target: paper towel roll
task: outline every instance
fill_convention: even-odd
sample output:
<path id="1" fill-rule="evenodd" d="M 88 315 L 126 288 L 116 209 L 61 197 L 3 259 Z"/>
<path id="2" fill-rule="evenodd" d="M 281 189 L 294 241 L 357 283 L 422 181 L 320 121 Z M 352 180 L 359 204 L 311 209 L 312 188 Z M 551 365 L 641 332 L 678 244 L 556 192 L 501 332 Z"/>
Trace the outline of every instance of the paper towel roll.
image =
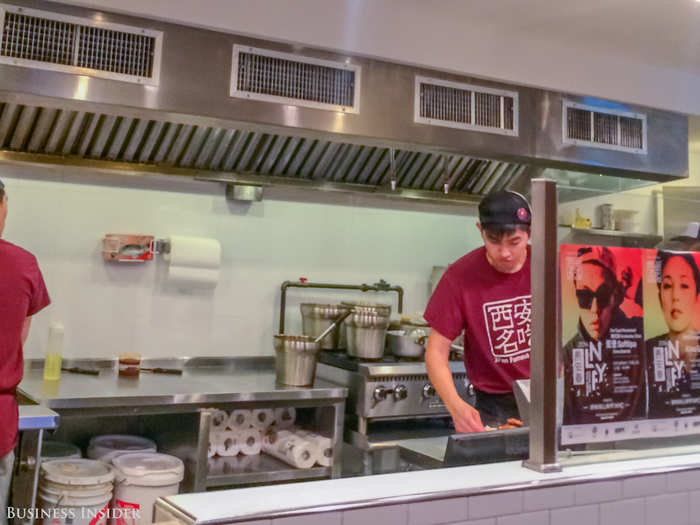
<path id="1" fill-rule="evenodd" d="M 228 414 L 222 410 L 214 409 L 211 410 L 212 416 L 211 425 L 212 429 L 219 430 L 224 430 L 229 418 Z"/>
<path id="2" fill-rule="evenodd" d="M 277 458 L 297 468 L 309 468 L 313 466 L 316 461 L 316 454 L 311 443 L 288 431 L 273 432 L 267 435 L 263 445 L 264 452 Z"/>
<path id="3" fill-rule="evenodd" d="M 252 412 L 252 425 L 258 428 L 263 431 L 267 429 L 274 421 L 274 413 L 272 409 L 254 409 Z"/>
<path id="4" fill-rule="evenodd" d="M 252 424 L 252 410 L 238 409 L 232 411 L 227 423 L 227 427 L 233 430 L 245 429 L 249 428 Z"/>
<path id="5" fill-rule="evenodd" d="M 276 428 L 281 429 L 286 429 L 292 427 L 295 421 L 296 413 L 294 407 L 286 407 L 284 408 L 278 408 L 274 409 L 274 420 Z"/>
<path id="6" fill-rule="evenodd" d="M 219 440 L 216 449 L 219 456 L 226 457 L 235 456 L 241 452 L 242 443 L 241 442 L 240 435 L 234 431 L 223 431 L 218 438 Z"/>
<path id="7" fill-rule="evenodd" d="M 330 438 L 301 429 L 294 429 L 294 434 L 308 441 L 313 444 L 314 448 L 317 452 L 316 460 L 319 465 L 324 466 L 330 466 L 333 458 L 333 451 L 332 442 Z"/>
<path id="8" fill-rule="evenodd" d="M 169 284 L 180 288 L 195 289 L 199 288 L 208 289 L 214 288 L 217 284 L 219 279 L 219 270 L 221 259 L 221 249 L 219 241 L 215 239 L 173 236 L 170 239 L 170 252 L 165 259 L 169 261 L 169 266 L 167 280 Z"/>
<path id="9" fill-rule="evenodd" d="M 240 446 L 240 452 L 245 455 L 256 455 L 261 453 L 262 437 L 260 431 L 256 428 L 252 427 L 250 428 L 235 431 L 238 437 Z"/>

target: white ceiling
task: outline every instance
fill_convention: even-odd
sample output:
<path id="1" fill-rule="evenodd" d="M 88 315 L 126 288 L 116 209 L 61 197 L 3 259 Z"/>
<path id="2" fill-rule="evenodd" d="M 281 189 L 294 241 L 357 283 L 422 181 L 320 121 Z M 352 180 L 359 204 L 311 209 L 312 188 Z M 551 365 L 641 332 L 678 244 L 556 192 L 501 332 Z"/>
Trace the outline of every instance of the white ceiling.
<path id="1" fill-rule="evenodd" d="M 695 0 L 282 0 L 123 0 L 68 0 L 64 2 L 231 32 L 349 52 L 473 75 L 564 91 L 619 100 L 700 115 L 700 3 Z"/>

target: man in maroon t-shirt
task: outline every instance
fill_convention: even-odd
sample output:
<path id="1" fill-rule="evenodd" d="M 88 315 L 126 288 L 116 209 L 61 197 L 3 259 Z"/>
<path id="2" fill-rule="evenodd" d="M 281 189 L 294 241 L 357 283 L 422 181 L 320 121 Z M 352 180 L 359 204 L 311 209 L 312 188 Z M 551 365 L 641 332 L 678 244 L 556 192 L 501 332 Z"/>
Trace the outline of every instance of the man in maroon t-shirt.
<path id="1" fill-rule="evenodd" d="M 6 523 L 6 511 L 9 486 L 14 458 L 14 448 L 17 442 L 18 412 L 15 390 L 22 378 L 23 370 L 23 362 L 22 347 L 27 337 L 32 316 L 49 304 L 50 300 L 42 276 L 35 258 L 31 253 L 0 238 L 0 507 L 0 524 Z M 8 200 L 3 183 L 0 180 L 0 237 L 4 230 L 8 209 Z"/>
<path id="2" fill-rule="evenodd" d="M 531 323 L 530 251 L 528 246 L 531 220 L 531 210 L 525 198 L 512 191 L 500 191 L 486 196 L 479 205 L 479 229 L 485 245 L 467 254 L 448 267 L 428 303 L 424 316 L 431 328 L 425 359 L 429 378 L 452 416 L 457 432 L 484 431 L 484 424 L 493 426 L 506 423 L 508 418 L 520 418 L 511 387 L 515 379 L 529 378 Z M 465 365 L 467 374 L 476 392 L 475 408 L 459 396 L 454 384 L 448 361 L 451 342 L 464 331 Z"/>

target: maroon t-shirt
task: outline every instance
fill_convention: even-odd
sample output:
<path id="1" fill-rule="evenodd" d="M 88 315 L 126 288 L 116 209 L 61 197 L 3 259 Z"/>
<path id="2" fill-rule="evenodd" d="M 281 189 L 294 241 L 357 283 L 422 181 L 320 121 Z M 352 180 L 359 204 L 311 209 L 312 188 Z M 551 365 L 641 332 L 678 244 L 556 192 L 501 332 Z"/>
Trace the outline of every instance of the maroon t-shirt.
<path id="1" fill-rule="evenodd" d="M 465 366 L 469 379 L 476 389 L 489 393 L 511 393 L 513 380 L 529 378 L 531 327 L 530 250 L 522 268 L 517 273 L 507 274 L 499 272 L 488 262 L 485 248 L 481 247 L 467 254 L 448 267 L 428 303 L 424 316 L 432 328 L 449 339 L 454 339 L 464 330 Z"/>
<path id="2" fill-rule="evenodd" d="M 23 361 L 21 335 L 23 324 L 26 318 L 35 314 L 48 305 L 50 301 L 46 287 L 35 257 L 26 250 L 0 239 L 0 458 L 10 452 L 16 444 L 18 423 L 18 408 L 15 396 L 15 390 L 23 376 Z"/>

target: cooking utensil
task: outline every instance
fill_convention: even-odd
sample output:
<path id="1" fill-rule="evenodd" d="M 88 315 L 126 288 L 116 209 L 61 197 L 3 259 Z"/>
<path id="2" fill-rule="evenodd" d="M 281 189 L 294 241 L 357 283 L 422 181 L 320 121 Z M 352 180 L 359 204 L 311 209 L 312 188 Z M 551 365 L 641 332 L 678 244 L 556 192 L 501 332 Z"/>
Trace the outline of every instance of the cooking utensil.
<path id="1" fill-rule="evenodd" d="M 141 367 L 140 370 L 142 371 L 146 371 L 154 373 L 165 374 L 182 375 L 183 371 L 180 369 L 163 368 L 159 367 L 151 368 L 145 368 Z"/>
<path id="2" fill-rule="evenodd" d="M 295 386 L 310 386 L 314 383 L 316 364 L 316 357 L 321 347 L 321 340 L 346 318 L 352 311 L 346 310 L 338 317 L 320 334 L 314 340 L 309 336 L 302 336 L 281 334 L 275 335 L 273 343 L 276 354 L 276 378 L 279 383 Z"/>
<path id="3" fill-rule="evenodd" d="M 90 369 L 85 369 L 77 367 L 61 367 L 61 370 L 67 372 L 79 374 L 90 375 L 98 376 L 100 371 L 96 370 Z"/>

